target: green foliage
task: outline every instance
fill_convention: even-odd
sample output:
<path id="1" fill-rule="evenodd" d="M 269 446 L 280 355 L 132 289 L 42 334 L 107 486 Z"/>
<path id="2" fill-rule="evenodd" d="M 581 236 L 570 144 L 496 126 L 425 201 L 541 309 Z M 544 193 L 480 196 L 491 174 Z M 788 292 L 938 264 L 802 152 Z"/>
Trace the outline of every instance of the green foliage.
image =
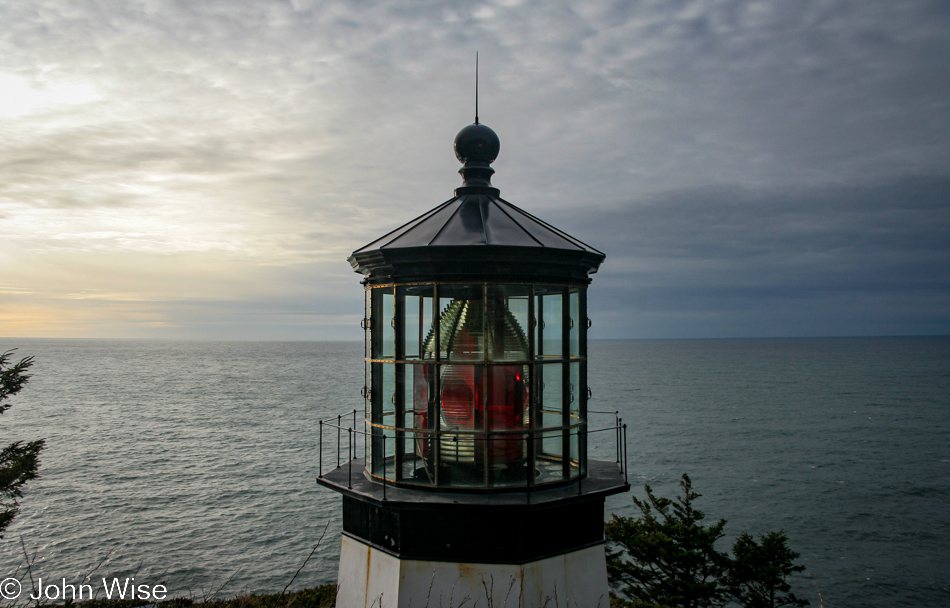
<path id="1" fill-rule="evenodd" d="M 803 572 L 805 567 L 793 564 L 800 554 L 791 550 L 787 544 L 788 540 L 783 530 L 761 535 L 759 544 L 752 536 L 744 532 L 737 538 L 733 547 L 733 560 L 726 583 L 730 590 L 730 594 L 738 603 L 748 608 L 773 608 L 783 606 L 805 606 L 809 604 L 808 600 L 800 599 L 790 592 L 791 588 L 786 579 L 793 573 Z"/>
<path id="2" fill-rule="evenodd" d="M 45 444 L 44 439 L 30 442 L 16 441 L 0 450 L 0 536 L 19 511 L 18 499 L 22 497 L 22 487 L 29 481 L 36 478 L 39 465 L 39 455 Z M 11 405 L 3 402 L 20 391 L 31 376 L 25 372 L 33 365 L 33 357 L 27 357 L 12 365 L 9 363 L 13 350 L 0 354 L 0 414 L 4 413 Z"/>
<path id="3" fill-rule="evenodd" d="M 10 350 L 0 354 L 0 415 L 9 408 L 9 404 L 1 403 L 12 395 L 17 394 L 31 377 L 26 371 L 33 365 L 33 356 L 27 357 L 12 366 L 8 362 L 14 351 Z"/>
<path id="4" fill-rule="evenodd" d="M 693 491 L 690 478 L 685 473 L 681 480 L 682 495 L 673 500 L 655 496 L 649 485 L 645 486 L 647 500 L 632 499 L 642 514 L 639 518 L 614 516 L 605 526 L 608 576 L 613 589 L 627 597 L 632 603 L 619 599 L 618 606 L 660 605 L 681 608 L 699 608 L 718 607 L 734 602 L 746 608 L 808 605 L 809 601 L 799 599 L 791 593 L 786 578 L 805 569 L 793 563 L 800 555 L 788 548 L 785 532 L 771 532 L 761 537 L 761 544 L 744 532 L 733 546 L 734 559 L 716 549 L 715 544 L 723 537 L 726 520 L 704 524 L 705 514 L 693 506 L 701 495 Z"/>
<path id="5" fill-rule="evenodd" d="M 716 550 L 715 544 L 722 536 L 726 520 L 721 520 L 708 526 L 701 523 L 705 516 L 703 512 L 694 508 L 693 501 L 701 496 L 693 491 L 688 475 L 684 474 L 680 483 L 684 493 L 674 501 L 654 495 L 649 485 L 645 486 L 648 500 L 632 499 L 643 515 L 639 518 L 619 517 L 615 515 L 606 525 L 606 536 L 611 546 L 608 556 L 608 575 L 612 584 L 633 600 L 686 608 L 701 608 L 724 605 L 725 593 L 719 582 L 726 572 L 728 557 Z"/>

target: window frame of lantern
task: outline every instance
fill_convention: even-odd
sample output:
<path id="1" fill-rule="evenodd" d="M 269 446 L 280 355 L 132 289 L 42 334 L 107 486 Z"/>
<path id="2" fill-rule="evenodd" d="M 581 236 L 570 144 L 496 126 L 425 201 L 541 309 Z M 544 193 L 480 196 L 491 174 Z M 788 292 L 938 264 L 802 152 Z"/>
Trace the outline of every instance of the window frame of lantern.
<path id="1" fill-rule="evenodd" d="M 367 352 L 364 429 L 368 426 L 372 445 L 367 446 L 367 469 L 371 476 L 401 485 L 465 491 L 508 491 L 538 485 L 530 471 L 537 471 L 538 459 L 561 461 L 560 479 L 540 482 L 544 486 L 566 484 L 586 474 L 587 420 L 587 367 L 586 284 L 513 281 L 433 281 L 366 285 Z M 445 365 L 464 365 L 480 371 L 483 395 L 487 393 L 489 374 L 504 365 L 525 365 L 528 373 L 528 420 L 521 432 L 491 430 L 487 403 L 478 428 L 452 431 L 455 436 L 471 435 L 474 443 L 485 441 L 480 457 L 475 456 L 476 469 L 481 460 L 481 485 L 443 485 L 440 480 L 443 406 L 441 383 Z M 459 359 L 442 355 L 441 310 L 467 291 L 481 298 L 481 347 L 475 358 Z M 502 300 L 507 311 L 512 296 L 527 299 L 527 322 L 523 328 L 527 344 L 527 360 L 496 359 L 492 353 L 498 346 L 488 341 L 489 307 Z M 493 482 L 489 474 L 489 441 L 505 436 L 517 436 L 532 449 L 525 449 L 526 476 L 523 487 Z M 414 385 L 417 366 L 431 366 L 431 385 L 427 390 L 427 414 L 430 428 L 416 428 Z M 434 470 L 427 485 L 404 475 L 404 457 L 426 461 L 426 456 L 416 453 L 420 435 L 429 442 Z M 559 318 L 559 354 L 545 353 L 545 325 L 554 319 L 545 318 L 545 303 L 556 303 L 561 311 L 550 311 Z M 545 370 L 560 370 L 559 412 L 545 406 L 543 377 Z M 408 311 L 419 324 L 418 353 L 408 348 Z M 431 301 L 422 293 L 417 307 L 405 304 L 413 287 L 431 288 Z M 393 377 L 392 412 L 386 412 L 384 380 L 389 369 Z M 546 454 L 544 445 L 550 434 L 559 434 L 560 454 Z M 424 327 L 433 333 L 434 345 L 431 359 L 426 359 Z M 560 424 L 548 427 L 543 418 L 545 414 L 560 415 Z M 505 286 L 518 287 L 524 295 L 503 294 Z M 383 434 L 387 437 L 385 453 L 379 444 Z M 407 436 L 411 437 L 412 454 L 407 451 Z M 387 473 L 390 460 L 393 466 L 392 476 Z M 392 424 L 386 424 L 386 416 L 392 416 Z M 391 309 L 392 319 L 385 318 Z"/>

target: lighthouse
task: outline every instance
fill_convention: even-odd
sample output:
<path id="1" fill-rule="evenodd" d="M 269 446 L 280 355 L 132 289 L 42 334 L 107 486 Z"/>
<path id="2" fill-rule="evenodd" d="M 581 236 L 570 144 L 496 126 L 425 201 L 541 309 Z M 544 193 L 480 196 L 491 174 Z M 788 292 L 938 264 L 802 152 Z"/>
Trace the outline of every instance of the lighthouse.
<path id="1" fill-rule="evenodd" d="M 337 597 L 338 608 L 495 606 L 500 607 L 609 606 L 603 530 L 605 496 L 629 490 L 626 474 L 625 429 L 618 418 L 588 409 L 587 288 L 605 257 L 601 252 L 502 199 L 490 180 L 501 143 L 494 131 L 477 120 L 460 131 L 453 143 L 463 181 L 449 200 L 356 251 L 348 259 L 365 288 L 365 365 L 364 406 L 320 423 L 320 484 L 342 494 L 343 526 Z M 587 458 L 590 445 L 609 446 L 606 461 Z"/>

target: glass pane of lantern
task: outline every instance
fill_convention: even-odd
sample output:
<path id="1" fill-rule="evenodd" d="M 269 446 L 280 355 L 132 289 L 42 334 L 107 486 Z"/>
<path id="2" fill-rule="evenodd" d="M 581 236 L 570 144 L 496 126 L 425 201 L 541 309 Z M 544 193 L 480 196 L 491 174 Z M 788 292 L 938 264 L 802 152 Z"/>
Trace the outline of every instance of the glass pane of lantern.
<path id="1" fill-rule="evenodd" d="M 487 431 L 503 431 L 520 430 L 524 428 L 523 419 L 528 403 L 528 387 L 526 370 L 528 366 L 522 365 L 493 365 L 488 367 L 489 373 L 487 391 L 488 422 Z"/>
<path id="2" fill-rule="evenodd" d="M 529 320 L 530 334 L 529 338 L 533 347 L 535 355 L 540 357 L 541 353 L 539 349 L 539 336 L 540 326 L 539 313 L 540 315 L 539 306 L 540 298 L 537 294 L 537 291 L 532 291 L 532 310 L 529 310 Z"/>
<path id="3" fill-rule="evenodd" d="M 486 487 L 486 470 L 485 463 L 486 435 L 475 433 L 449 432 L 441 434 L 439 442 L 441 467 L 439 471 L 439 484 L 456 487 Z"/>
<path id="4" fill-rule="evenodd" d="M 377 427 L 371 427 L 371 434 L 369 443 L 371 447 L 370 449 L 371 463 L 371 473 L 375 475 L 381 475 L 384 467 L 383 450 L 382 429 Z"/>
<path id="5" fill-rule="evenodd" d="M 426 357 L 438 350 L 440 358 L 456 361 L 483 360 L 485 352 L 484 345 L 485 341 L 483 299 L 483 285 L 441 285 L 439 289 L 439 335 L 440 343 L 437 348 L 435 344 L 435 335 L 433 331 L 431 338 L 426 340 Z"/>
<path id="6" fill-rule="evenodd" d="M 371 437 L 363 436 L 363 450 L 364 466 L 368 469 L 370 466 L 372 461 L 371 458 L 371 448 L 372 442 Z M 368 433 L 371 427 L 368 426 L 368 425 L 365 427 Z"/>
<path id="7" fill-rule="evenodd" d="M 562 371 L 563 365 L 560 363 L 550 363 L 537 366 L 541 389 L 540 407 L 543 412 L 549 412 L 558 416 L 555 426 L 561 426 L 563 423 L 563 402 L 562 398 L 563 388 Z M 553 425 L 545 423 L 542 425 L 546 428 Z"/>
<path id="8" fill-rule="evenodd" d="M 484 423 L 484 408 L 483 367 L 471 365 L 442 365 L 441 370 L 441 393 L 440 397 L 441 423 L 440 454 L 448 482 L 452 485 L 483 485 L 483 457 L 476 458 L 476 449 L 481 456 L 485 446 L 482 435 L 476 438 L 474 431 L 482 431 Z"/>
<path id="9" fill-rule="evenodd" d="M 405 428 L 406 424 L 406 418 L 407 404 L 411 407 L 412 401 L 412 390 L 411 375 L 407 381 L 406 376 L 406 370 L 407 366 L 403 364 L 395 364 L 395 393 L 394 400 L 395 416 L 393 422 L 393 426 L 400 428 Z M 409 371 L 410 375 L 411 373 L 411 365 Z"/>
<path id="10" fill-rule="evenodd" d="M 434 365 L 414 364 L 412 368 L 412 377 L 411 381 L 412 397 L 407 403 L 407 409 L 412 411 L 412 418 L 409 422 L 413 428 L 422 429 L 433 429 L 434 425 L 430 402 L 431 391 L 434 386 Z"/>
<path id="11" fill-rule="evenodd" d="M 383 363 L 376 362 L 368 363 L 370 376 L 370 383 L 368 394 L 370 401 L 370 409 L 368 419 L 372 422 L 378 422 L 382 415 L 381 401 L 382 399 L 382 383 L 383 373 L 382 369 Z"/>
<path id="12" fill-rule="evenodd" d="M 377 386 L 380 393 L 378 397 L 374 395 L 373 421 L 377 426 L 373 431 L 374 439 L 373 453 L 374 474 L 392 479 L 394 475 L 393 464 L 393 459 L 396 449 L 396 433 L 393 427 L 397 424 L 396 415 L 396 378 L 397 366 L 393 363 L 375 363 L 373 369 L 374 373 L 379 375 Z"/>
<path id="13" fill-rule="evenodd" d="M 390 363 L 382 363 L 378 365 L 382 374 L 382 393 L 380 402 L 380 418 L 373 421 L 375 422 L 390 426 L 394 426 L 396 388 L 395 375 L 395 365 Z"/>
<path id="14" fill-rule="evenodd" d="M 394 308 L 395 298 L 392 288 L 386 288 L 381 296 L 382 300 L 382 313 L 378 321 L 383 325 L 379 328 L 381 337 L 380 350 L 378 358 L 394 358 L 395 337 L 394 333 L 395 319 L 395 312 Z"/>
<path id="15" fill-rule="evenodd" d="M 563 289 L 558 287 L 545 287 L 539 286 L 537 290 L 536 305 L 536 313 L 539 329 L 538 355 L 545 357 L 563 357 L 563 336 L 562 295 Z"/>
<path id="16" fill-rule="evenodd" d="M 463 365 L 442 365 L 441 370 L 441 411 L 442 429 L 447 430 L 481 430 L 482 426 L 481 397 L 482 393 L 481 366 Z"/>
<path id="17" fill-rule="evenodd" d="M 435 435 L 432 431 L 435 407 L 430 406 L 429 399 L 431 389 L 434 385 L 435 379 L 435 366 L 417 364 L 412 366 L 412 400 L 407 402 L 407 417 L 411 412 L 411 417 L 407 421 L 416 431 L 408 435 L 411 445 L 407 446 L 407 452 L 411 452 L 415 456 L 411 460 L 410 471 L 407 475 L 414 483 L 435 484 L 435 468 L 433 464 L 433 457 L 435 453 Z"/>
<path id="18" fill-rule="evenodd" d="M 485 452 L 488 466 L 492 468 L 494 474 L 502 478 L 514 476 L 516 470 L 520 476 L 524 465 L 525 453 L 522 432 L 525 426 L 528 403 L 528 385 L 524 365 L 495 365 L 489 367 L 486 399 L 488 437 Z"/>
<path id="19" fill-rule="evenodd" d="M 380 452 L 384 457 L 378 460 L 378 470 L 374 471 L 377 475 L 384 476 L 391 480 L 394 478 L 394 470 L 393 466 L 395 450 L 395 431 L 388 428 L 382 428 L 381 433 L 382 437 L 378 437 Z"/>
<path id="20" fill-rule="evenodd" d="M 420 297 L 420 329 L 418 334 L 420 337 L 420 356 L 423 356 L 425 352 L 425 345 L 431 335 L 434 339 L 434 333 L 433 315 L 435 308 L 434 295 L 433 297 L 434 288 L 431 286 L 426 286 L 424 293 Z"/>
<path id="21" fill-rule="evenodd" d="M 586 423 L 576 429 L 576 439 L 572 446 L 572 458 L 577 462 L 577 470 L 580 475 L 587 475 L 587 458 L 586 458 L 588 442 L 588 434 L 587 436 L 588 427 Z"/>
<path id="22" fill-rule="evenodd" d="M 555 428 L 564 426 L 564 415 L 562 395 L 562 363 L 550 363 L 537 366 L 541 389 L 541 416 L 540 427 L 547 428 Z M 561 432 L 544 433 L 541 449 L 543 454 L 560 456 L 563 452 L 563 436 Z"/>
<path id="23" fill-rule="evenodd" d="M 569 333 L 570 339 L 570 349 L 569 354 L 572 358 L 580 356 L 580 294 L 576 289 L 572 289 L 569 295 L 569 307 L 570 322 L 569 320 L 570 329 Z"/>
<path id="24" fill-rule="evenodd" d="M 384 436 L 393 436 L 393 433 L 388 433 L 378 425 L 391 425 L 394 417 L 394 406 L 391 399 L 395 383 L 394 364 L 377 362 L 371 364 L 371 408 L 370 417 L 373 424 L 370 445 L 370 460 L 372 464 L 371 469 L 374 475 L 382 475 L 382 471 L 386 466 L 384 462 L 385 452 L 390 452 L 393 448 L 391 440 L 384 440 Z"/>
<path id="25" fill-rule="evenodd" d="M 418 331 L 420 320 L 420 313 L 419 298 L 411 295 L 407 295 L 407 287 L 399 287 L 397 290 L 397 299 L 402 307 L 403 323 L 403 332 L 400 338 L 402 342 L 402 358 L 409 359 L 414 359 L 419 358 L 421 341 L 418 337 Z"/>
<path id="26" fill-rule="evenodd" d="M 402 337 L 404 357 L 408 359 L 419 359 L 424 351 L 425 342 L 432 332 L 432 307 L 433 285 L 412 285 L 398 288 L 398 297 L 403 308 L 404 328 Z"/>
<path id="27" fill-rule="evenodd" d="M 372 358 L 372 335 L 370 318 L 372 318 L 372 294 L 373 290 L 367 289 L 365 292 L 365 307 L 363 324 L 364 330 L 364 338 L 365 342 L 364 347 L 364 357 L 368 358 Z"/>
<path id="28" fill-rule="evenodd" d="M 496 361 L 527 361 L 529 357 L 529 347 L 525 329 L 529 326 L 528 310 L 530 291 L 528 286 L 512 285 L 492 285 L 488 287 L 487 315 L 488 359 Z"/>
<path id="29" fill-rule="evenodd" d="M 559 430 L 557 431 L 546 431 L 542 433 L 541 450 L 540 457 L 550 462 L 552 460 L 559 462 L 561 459 L 563 448 L 563 432 Z M 545 414 L 546 418 L 550 414 Z M 551 424 L 555 424 L 552 419 Z"/>
<path id="30" fill-rule="evenodd" d="M 371 418 L 371 404 L 372 368 L 373 364 L 367 359 L 365 362 L 365 381 L 363 393 L 364 399 L 364 415 L 367 420 Z"/>
<path id="31" fill-rule="evenodd" d="M 580 373 L 581 369 L 579 360 L 569 363 L 570 369 L 570 374 L 569 387 L 570 393 L 568 399 L 571 416 L 579 418 L 573 422 L 579 422 L 580 407 L 582 390 Z"/>
<path id="32" fill-rule="evenodd" d="M 579 436 L 580 428 L 575 428 L 571 430 L 570 443 L 570 477 L 577 477 L 579 470 Z"/>

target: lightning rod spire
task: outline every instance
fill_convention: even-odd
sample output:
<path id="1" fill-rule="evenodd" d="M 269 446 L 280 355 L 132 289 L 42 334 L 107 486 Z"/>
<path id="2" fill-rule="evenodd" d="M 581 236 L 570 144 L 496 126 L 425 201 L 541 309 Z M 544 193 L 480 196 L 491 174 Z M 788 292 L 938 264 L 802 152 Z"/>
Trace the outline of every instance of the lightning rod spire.
<path id="1" fill-rule="evenodd" d="M 478 113 L 478 52 L 476 52 L 476 68 L 475 91 L 475 124 L 479 124 Z"/>

